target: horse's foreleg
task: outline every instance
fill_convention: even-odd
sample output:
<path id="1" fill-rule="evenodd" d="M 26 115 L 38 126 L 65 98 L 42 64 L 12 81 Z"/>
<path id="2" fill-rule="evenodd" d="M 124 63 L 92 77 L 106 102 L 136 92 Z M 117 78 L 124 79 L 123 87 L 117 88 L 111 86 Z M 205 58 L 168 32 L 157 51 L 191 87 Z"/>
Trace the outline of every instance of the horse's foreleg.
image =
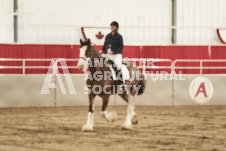
<path id="1" fill-rule="evenodd" d="M 128 130 L 132 129 L 132 124 L 136 123 L 133 121 L 133 120 L 136 115 L 134 111 L 134 107 L 135 108 L 133 97 L 135 96 L 129 95 L 128 94 L 128 99 L 127 114 L 126 119 L 123 125 L 122 124 L 122 129 Z"/>
<path id="2" fill-rule="evenodd" d="M 110 96 L 111 95 L 104 95 L 102 98 L 103 102 L 102 107 L 102 112 L 101 113 L 104 118 L 109 122 L 114 122 L 115 121 L 117 117 L 117 113 L 113 112 L 109 112 L 108 114 L 107 109 L 107 108 Z"/>
<path id="3" fill-rule="evenodd" d="M 131 120 L 132 124 L 138 124 L 138 119 L 136 114 L 134 110 L 135 110 L 135 99 L 134 101 L 135 97 L 135 94 L 134 96 L 130 96 L 133 97 L 132 100 L 133 98 L 132 103 L 132 119 Z"/>
<path id="4" fill-rule="evenodd" d="M 94 101 L 95 95 L 91 94 L 89 94 L 89 110 L 88 114 L 87 123 L 82 127 L 82 131 L 88 132 L 89 131 L 93 131 L 94 119 Z"/>
<path id="5" fill-rule="evenodd" d="M 138 119 L 136 113 L 134 112 L 135 106 L 135 105 L 134 99 L 133 102 L 132 101 L 133 105 L 132 103 L 133 107 L 132 114 L 133 115 L 131 120 L 132 124 L 138 124 Z M 124 94 L 118 94 L 122 99 L 128 103 L 128 96 L 125 90 L 123 93 Z M 134 97 L 135 96 L 130 96 L 132 97 L 133 97 L 133 100 L 134 98 Z"/>

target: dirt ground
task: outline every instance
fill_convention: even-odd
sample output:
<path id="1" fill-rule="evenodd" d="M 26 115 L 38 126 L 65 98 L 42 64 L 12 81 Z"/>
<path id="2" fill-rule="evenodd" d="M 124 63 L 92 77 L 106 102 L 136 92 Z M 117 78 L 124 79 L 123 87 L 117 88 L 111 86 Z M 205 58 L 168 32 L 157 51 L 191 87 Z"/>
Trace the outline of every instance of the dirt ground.
<path id="1" fill-rule="evenodd" d="M 11 108 L 7 109 L 3 108 L 0 109 L 0 151 L 80 151 L 123 151 L 132 150 L 136 151 L 153 150 L 176 150 L 180 151 L 195 150 L 209 150 L 211 151 L 226 150 L 226 106 L 137 106 L 136 111 L 139 117 L 139 124 L 133 126 L 133 130 L 129 131 L 123 131 L 120 126 L 123 124 L 126 114 L 126 106 L 121 106 L 119 107 L 109 107 L 107 111 L 116 111 L 118 114 L 118 120 L 111 124 L 101 117 L 100 112 L 100 107 L 95 107 L 95 122 L 94 131 L 89 133 L 81 132 L 82 125 L 85 124 L 87 116 L 87 107 L 68 107 L 46 108 Z"/>

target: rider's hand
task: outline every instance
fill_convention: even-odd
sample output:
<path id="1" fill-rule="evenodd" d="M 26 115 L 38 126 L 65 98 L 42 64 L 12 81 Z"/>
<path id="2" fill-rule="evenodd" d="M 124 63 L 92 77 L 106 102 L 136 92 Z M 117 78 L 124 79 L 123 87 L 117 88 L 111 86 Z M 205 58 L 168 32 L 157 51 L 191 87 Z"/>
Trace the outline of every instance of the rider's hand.
<path id="1" fill-rule="evenodd" d="M 113 55 L 113 51 L 111 51 L 110 54 Z"/>
<path id="2" fill-rule="evenodd" d="M 102 54 L 103 52 L 104 51 L 100 50 L 99 53 Z"/>

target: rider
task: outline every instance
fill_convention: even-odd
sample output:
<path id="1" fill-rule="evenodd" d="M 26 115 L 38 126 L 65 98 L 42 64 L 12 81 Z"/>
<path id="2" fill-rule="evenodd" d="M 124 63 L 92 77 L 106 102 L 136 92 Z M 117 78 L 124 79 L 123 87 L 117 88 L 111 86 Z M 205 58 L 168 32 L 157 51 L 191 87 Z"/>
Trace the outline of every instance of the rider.
<path id="1" fill-rule="evenodd" d="M 111 29 L 111 33 L 110 33 L 107 35 L 106 36 L 104 44 L 102 50 L 100 50 L 100 53 L 104 53 L 103 56 L 108 58 L 114 62 L 116 66 L 118 71 L 120 71 L 121 70 L 122 62 L 123 39 L 123 37 L 118 33 L 119 25 L 116 21 L 113 21 L 110 25 Z M 123 79 L 123 84 L 125 83 Z"/>

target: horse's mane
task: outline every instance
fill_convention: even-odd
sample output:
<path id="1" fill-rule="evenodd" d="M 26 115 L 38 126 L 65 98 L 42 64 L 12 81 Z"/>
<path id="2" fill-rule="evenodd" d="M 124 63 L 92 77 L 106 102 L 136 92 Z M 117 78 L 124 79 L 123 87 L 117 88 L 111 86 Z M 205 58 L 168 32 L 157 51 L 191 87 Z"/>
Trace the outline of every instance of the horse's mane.
<path id="1" fill-rule="evenodd" d="M 106 57 L 101 56 L 97 50 L 92 46 L 90 47 L 94 50 L 94 54 L 95 52 L 96 54 L 99 58 L 103 58 L 103 60 L 106 60 L 107 59 L 107 63 L 112 66 L 112 67 L 115 72 L 117 76 L 118 74 L 119 70 L 118 72 L 116 65 L 114 64 L 116 63 L 111 60 L 106 58 Z"/>
<path id="2" fill-rule="evenodd" d="M 100 58 L 105 58 L 103 57 L 99 54 L 99 52 L 94 48 L 96 47 L 92 46 L 91 47 L 94 51 L 94 53 Z"/>
<path id="3" fill-rule="evenodd" d="M 96 50 L 94 46 L 91 46 L 91 47 L 94 51 L 94 52 L 99 58 L 103 58 L 103 60 L 106 60 L 106 58 L 108 63 L 109 63 L 109 59 L 108 59 L 105 57 L 101 56 L 97 50 Z M 111 64 L 111 63 L 110 62 L 110 64 Z"/>

